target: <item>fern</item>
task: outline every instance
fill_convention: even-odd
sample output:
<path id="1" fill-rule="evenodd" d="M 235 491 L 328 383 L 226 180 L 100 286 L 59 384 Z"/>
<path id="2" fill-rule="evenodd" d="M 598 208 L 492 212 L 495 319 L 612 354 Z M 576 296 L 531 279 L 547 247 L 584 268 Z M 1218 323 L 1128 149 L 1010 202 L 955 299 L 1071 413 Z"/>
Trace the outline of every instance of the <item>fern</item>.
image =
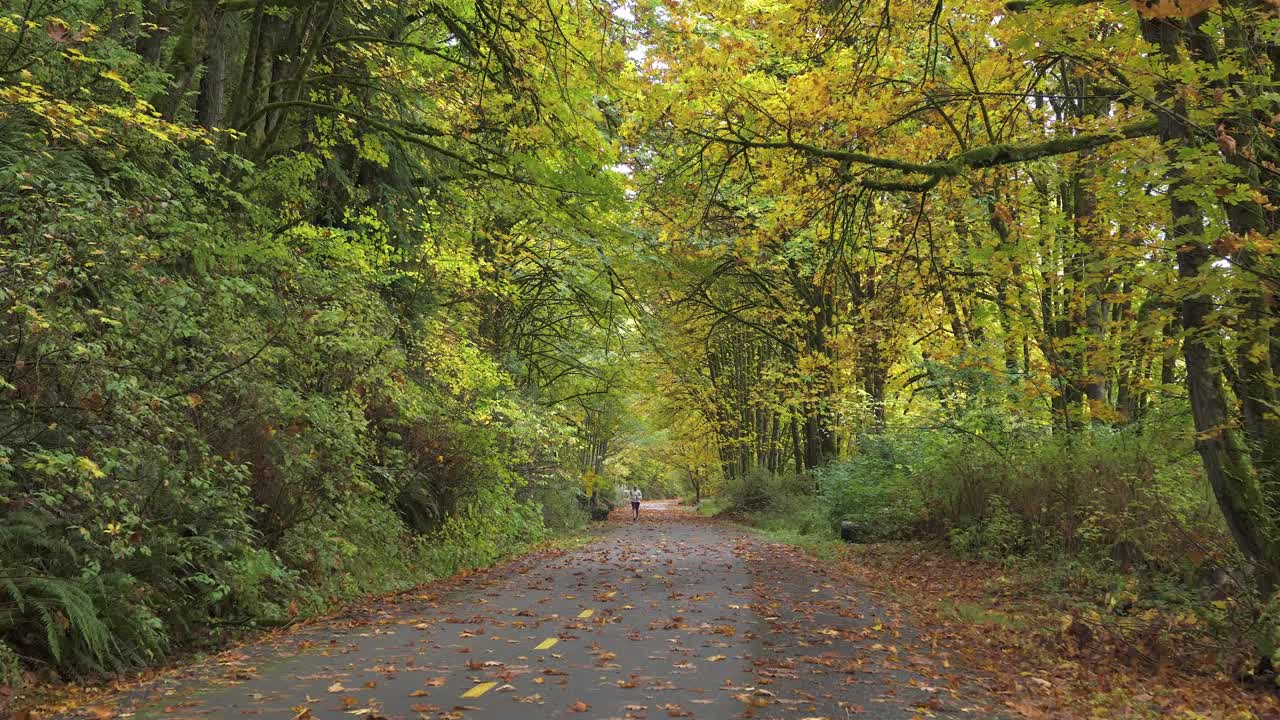
<path id="1" fill-rule="evenodd" d="M 128 600 L 133 585 L 131 577 L 121 572 L 102 575 L 84 571 L 66 533 L 52 532 L 53 518 L 36 512 L 14 513 L 12 520 L 0 529 L 0 557 L 9 559 L 0 563 L 0 640 L 6 638 L 19 647 L 38 641 L 40 646 L 32 648 L 33 654 L 46 656 L 59 665 L 75 670 L 117 670 L 151 661 L 165 643 L 159 622 L 149 610 Z"/>
<path id="2" fill-rule="evenodd" d="M 103 666 L 108 664 L 109 631 L 101 619 L 93 598 L 80 585 L 79 581 L 56 578 L 33 577 L 27 579 L 26 595 L 28 603 L 34 607 L 43 620 L 50 649 L 56 658 L 61 659 L 64 638 L 78 643 L 92 660 L 94 665 Z"/>

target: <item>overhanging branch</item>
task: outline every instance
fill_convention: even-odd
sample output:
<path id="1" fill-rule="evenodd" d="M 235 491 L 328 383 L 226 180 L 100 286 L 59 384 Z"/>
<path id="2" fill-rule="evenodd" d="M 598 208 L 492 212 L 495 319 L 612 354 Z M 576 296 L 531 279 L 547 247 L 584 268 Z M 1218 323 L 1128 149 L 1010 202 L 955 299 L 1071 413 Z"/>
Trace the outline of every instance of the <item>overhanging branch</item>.
<path id="1" fill-rule="evenodd" d="M 729 137 L 707 135 L 694 131 L 693 135 L 726 145 L 758 149 L 789 149 L 819 158 L 926 176 L 919 180 L 862 180 L 861 185 L 876 190 L 922 192 L 930 189 L 942 179 L 959 176 L 967 171 L 1020 163 L 1042 158 L 1079 152 L 1126 140 L 1157 135 L 1157 120 L 1150 119 L 1099 133 L 1066 136 L 1037 143 L 1023 144 L 999 143 L 971 149 L 946 159 L 929 163 L 920 163 L 879 156 L 857 151 L 828 148 L 789 139 L 782 141 L 756 141 L 737 136 Z"/>

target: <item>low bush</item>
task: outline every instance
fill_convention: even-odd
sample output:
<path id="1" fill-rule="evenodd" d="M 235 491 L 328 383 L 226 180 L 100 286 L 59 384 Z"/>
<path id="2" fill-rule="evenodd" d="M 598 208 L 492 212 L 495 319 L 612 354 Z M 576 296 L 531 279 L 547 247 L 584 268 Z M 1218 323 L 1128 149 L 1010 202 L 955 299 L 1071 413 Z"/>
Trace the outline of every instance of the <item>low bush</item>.
<path id="1" fill-rule="evenodd" d="M 1020 438 L 994 447 L 960 438 L 943 447 L 934 461 L 919 471 L 917 481 L 923 495 L 922 529 L 929 534 L 949 536 L 958 549 L 992 558 L 1037 555 L 1046 557 L 1081 556 L 1110 563 L 1125 571 L 1137 564 L 1172 572 L 1185 563 L 1198 564 L 1210 550 L 1229 547 L 1223 523 L 1199 474 L 1188 440 L 1154 423 L 1150 426 L 1116 429 L 1101 427 L 1043 437 Z"/>
<path id="2" fill-rule="evenodd" d="M 788 473 L 771 473 L 761 470 L 756 470 L 743 477 L 726 481 L 724 495 L 714 500 L 704 500 L 703 505 L 707 514 L 722 514 L 748 519 L 752 525 L 782 540 L 813 547 L 819 546 L 832 536 L 830 517 L 811 480 Z"/>
<path id="3" fill-rule="evenodd" d="M 545 484 L 533 489 L 529 494 L 529 501 L 541 508 L 543 523 L 550 531 L 569 531 L 581 528 L 589 522 L 589 499 L 582 489 L 567 481 L 562 481 L 549 484 Z"/>
<path id="4" fill-rule="evenodd" d="M 820 493 L 833 528 L 842 522 L 852 523 L 862 540 L 874 541 L 900 538 L 914 535 L 925 518 L 925 491 L 916 481 L 918 474 L 932 462 L 940 438 L 932 435 L 885 435 L 870 435 L 861 439 L 857 451 L 851 458 L 825 466 L 815 473 Z"/>
<path id="5" fill-rule="evenodd" d="M 1231 562 L 1227 532 L 1199 472 L 1189 439 L 1169 426 L 1173 421 L 1155 421 L 1123 428 L 1096 426 L 1072 432 L 1014 432 L 977 434 L 941 429 L 889 432 L 861 437 L 852 456 L 817 471 L 819 501 L 827 510 L 833 530 L 843 520 L 865 531 L 865 541 L 905 538 L 946 539 L 957 551 L 990 559 L 1038 556 L 1044 559 L 1078 557 L 1105 562 L 1125 571 L 1138 564 L 1172 573 L 1202 563 L 1208 555 L 1226 553 L 1218 562 Z M 758 483 L 748 491 L 757 496 L 777 491 Z"/>
<path id="6" fill-rule="evenodd" d="M 812 494 L 814 486 L 812 482 L 790 473 L 772 473 L 762 469 L 755 469 L 744 476 L 730 479 L 726 482 L 722 495 L 723 511 L 738 514 L 761 513 L 769 512 L 786 514 L 799 499 Z"/>

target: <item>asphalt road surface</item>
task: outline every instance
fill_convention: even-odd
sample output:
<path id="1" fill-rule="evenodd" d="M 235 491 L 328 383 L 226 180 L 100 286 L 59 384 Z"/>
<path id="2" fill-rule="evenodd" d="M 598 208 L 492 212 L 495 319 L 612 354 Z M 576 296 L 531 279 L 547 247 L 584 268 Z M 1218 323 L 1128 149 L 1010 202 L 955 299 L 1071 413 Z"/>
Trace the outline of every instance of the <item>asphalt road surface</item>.
<path id="1" fill-rule="evenodd" d="M 574 552 L 531 555 L 440 588 L 429 587 L 264 640 L 150 684 L 116 700 L 115 717 L 316 720 L 562 718 L 589 720 L 608 718 L 840 718 L 993 717 L 976 689 L 981 683 L 948 666 L 946 659 L 914 647 L 914 633 L 821 564 L 733 525 L 703 520 L 663 503 L 648 502 L 637 524 L 617 513 L 592 544 Z"/>

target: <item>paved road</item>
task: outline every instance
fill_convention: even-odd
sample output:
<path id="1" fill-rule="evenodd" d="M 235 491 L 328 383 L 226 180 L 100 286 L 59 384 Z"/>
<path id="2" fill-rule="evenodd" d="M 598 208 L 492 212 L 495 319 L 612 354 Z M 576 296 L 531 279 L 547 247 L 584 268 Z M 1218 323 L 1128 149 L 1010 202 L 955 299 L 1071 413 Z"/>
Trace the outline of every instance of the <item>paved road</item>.
<path id="1" fill-rule="evenodd" d="M 611 521 L 595 543 L 561 556 L 533 555 L 482 573 L 436 595 L 426 589 L 250 647 L 144 689 L 122 700 L 121 710 L 135 718 L 265 718 L 334 720 L 355 718 L 493 720 L 504 718 L 831 718 L 992 717 L 961 690 L 972 685 L 942 661 L 912 648 L 913 636 L 855 588 L 845 586 L 800 554 L 762 541 L 738 527 L 707 521 L 650 502 L 642 522 Z"/>

